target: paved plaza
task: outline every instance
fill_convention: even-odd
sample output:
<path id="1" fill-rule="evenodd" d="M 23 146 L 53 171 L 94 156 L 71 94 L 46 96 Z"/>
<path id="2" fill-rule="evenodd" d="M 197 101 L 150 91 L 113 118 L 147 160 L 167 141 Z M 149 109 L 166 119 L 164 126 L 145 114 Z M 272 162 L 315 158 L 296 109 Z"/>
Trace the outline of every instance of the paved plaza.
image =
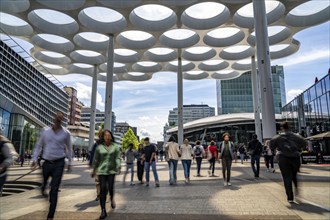
<path id="1" fill-rule="evenodd" d="M 175 219 L 199 220 L 204 219 L 227 219 L 231 220 L 238 219 L 316 219 L 330 219 L 330 165 L 303 164 L 299 177 L 301 181 L 300 188 L 300 204 L 288 205 L 278 168 L 276 173 L 267 173 L 263 162 L 261 165 L 260 180 L 255 180 L 249 163 L 233 163 L 232 174 L 232 186 L 224 186 L 220 174 L 220 164 L 216 164 L 216 177 L 207 177 L 207 170 L 208 164 L 204 160 L 202 173 L 203 177 L 195 177 L 196 169 L 196 164 L 192 164 L 192 172 L 191 183 L 185 185 L 181 161 L 178 167 L 178 183 L 175 187 L 168 184 L 168 169 L 166 161 L 157 163 L 161 183 L 160 188 L 156 188 L 152 181 L 149 187 L 137 183 L 134 187 L 129 185 L 129 174 L 125 185 L 122 181 L 122 174 L 116 177 L 115 196 L 117 207 L 114 211 L 109 208 L 111 204 L 107 203 L 108 219 L 139 219 L 143 220 L 156 219 L 164 220 Z M 40 184 L 41 180 L 40 169 L 33 172 L 14 182 L 14 180 L 31 171 L 26 164 L 24 167 L 14 166 L 10 169 L 7 188 L 14 194 L 0 198 L 0 219 L 5 220 L 9 219 L 28 220 L 46 219 L 48 207 L 48 201 L 40 195 Z M 99 203 L 95 201 L 96 194 L 93 180 L 90 176 L 90 170 L 85 162 L 75 161 L 72 173 L 64 173 L 55 219 L 98 219 L 100 212 Z M 19 189 L 25 188 L 24 192 L 19 193 Z M 122 170 L 126 169 L 123 162 Z"/>

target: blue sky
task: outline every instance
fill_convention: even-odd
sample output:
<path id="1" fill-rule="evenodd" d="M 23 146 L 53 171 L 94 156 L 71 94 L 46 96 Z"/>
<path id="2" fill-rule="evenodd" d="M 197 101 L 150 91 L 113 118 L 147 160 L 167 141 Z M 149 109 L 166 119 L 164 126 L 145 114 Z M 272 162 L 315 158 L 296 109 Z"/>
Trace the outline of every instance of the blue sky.
<path id="1" fill-rule="evenodd" d="M 114 84 L 113 105 L 113 109 L 117 117 L 117 122 L 127 121 L 131 126 L 137 126 L 139 136 L 150 136 L 153 141 L 162 140 L 163 127 L 167 121 L 169 110 L 177 106 L 177 98 L 176 73 L 156 73 L 151 80 L 143 82 L 117 82 Z M 284 65 L 287 101 L 292 100 L 297 95 L 309 87 L 314 83 L 315 77 L 321 78 L 327 74 L 330 66 L 329 42 L 330 22 L 327 22 L 320 25 L 303 30 L 293 37 L 302 43 L 298 52 L 288 57 L 272 61 L 272 65 Z M 207 104 L 216 108 L 216 81 L 207 79 L 195 81 L 184 80 L 184 104 Z M 71 80 L 77 76 L 70 75 L 66 76 L 56 76 L 63 84 L 77 88 L 79 98 L 86 106 L 90 105 L 91 83 L 91 77 L 79 75 L 79 82 Z M 98 82 L 98 96 L 97 105 L 100 110 L 104 109 L 105 82 Z"/>

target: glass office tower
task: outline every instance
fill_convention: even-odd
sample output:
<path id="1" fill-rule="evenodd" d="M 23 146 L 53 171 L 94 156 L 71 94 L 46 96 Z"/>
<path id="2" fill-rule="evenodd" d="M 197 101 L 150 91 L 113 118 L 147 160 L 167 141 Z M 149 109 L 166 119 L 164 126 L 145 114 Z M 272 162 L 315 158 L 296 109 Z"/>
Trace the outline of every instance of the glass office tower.
<path id="1" fill-rule="evenodd" d="M 228 80 L 217 80 L 216 84 L 217 94 L 217 101 L 218 115 L 222 114 L 237 113 L 249 113 L 253 112 L 253 101 L 252 88 L 251 73 L 250 71 L 243 74 L 239 77 L 234 79 Z M 272 81 L 274 100 L 275 113 L 280 115 L 282 107 L 286 104 L 286 98 L 284 76 L 283 66 L 272 66 Z"/>

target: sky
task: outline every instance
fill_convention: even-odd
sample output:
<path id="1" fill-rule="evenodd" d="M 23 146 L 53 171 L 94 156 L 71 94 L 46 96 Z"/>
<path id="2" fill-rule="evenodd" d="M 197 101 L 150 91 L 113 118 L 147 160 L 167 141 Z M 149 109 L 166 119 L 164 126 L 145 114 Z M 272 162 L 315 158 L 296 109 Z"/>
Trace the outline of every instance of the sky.
<path id="1" fill-rule="evenodd" d="M 169 111 L 177 106 L 177 74 L 169 72 L 156 73 L 151 80 L 142 82 L 135 82 L 123 81 L 114 83 L 113 104 L 113 109 L 117 118 L 117 122 L 121 122 L 125 121 L 138 128 L 138 135 L 141 137 L 150 136 L 152 141 L 159 141 L 163 140 L 163 127 L 167 121 Z M 271 61 L 271 65 L 283 65 L 284 69 L 287 103 L 315 83 L 315 77 L 321 78 L 327 74 L 330 66 L 330 21 L 320 25 L 305 29 L 295 35 L 294 38 L 301 43 L 299 51 L 288 57 Z M 183 80 L 183 101 L 185 105 L 203 103 L 216 108 L 216 81 L 211 79 L 197 80 L 198 81 Z M 90 106 L 91 88 L 92 78 L 87 76 L 77 75 L 72 74 L 65 76 L 56 76 L 64 85 L 73 86 L 78 90 L 78 97 L 85 105 Z M 104 110 L 105 82 L 98 81 L 98 85 L 97 106 L 100 110 Z M 80 78 L 79 82 L 71 80 L 76 77 Z"/>

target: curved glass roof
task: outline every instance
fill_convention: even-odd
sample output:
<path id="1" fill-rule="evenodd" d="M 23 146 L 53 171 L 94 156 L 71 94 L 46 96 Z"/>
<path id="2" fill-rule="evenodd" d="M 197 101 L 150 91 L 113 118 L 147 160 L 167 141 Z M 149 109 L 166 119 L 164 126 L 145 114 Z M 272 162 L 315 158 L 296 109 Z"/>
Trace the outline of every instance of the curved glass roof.
<path id="1" fill-rule="evenodd" d="M 170 71 L 177 72 L 178 57 L 182 58 L 183 79 L 195 80 L 206 79 L 232 79 L 251 69 L 250 57 L 255 54 L 255 36 L 252 0 L 219 1 L 213 0 L 182 0 L 178 1 L 160 0 L 150 4 L 151 1 L 135 0 L 118 1 L 114 0 L 74 0 L 70 1 L 60 0 L 56 1 L 42 0 L 22 0 L 19 4 L 15 1 L 9 0 L 2 0 L 0 10 L 0 30 L 4 34 L 27 41 L 33 45 L 29 52 L 37 60 L 51 73 L 60 75 L 74 73 L 92 75 L 93 71 L 82 67 L 97 66 L 100 72 L 105 72 L 108 53 L 109 36 L 113 34 L 114 46 L 114 67 L 115 81 L 143 81 L 151 79 L 153 74 L 162 71 Z M 289 0 L 266 0 L 266 10 L 268 21 L 268 31 L 270 47 L 270 55 L 272 59 L 282 58 L 298 51 L 300 42 L 294 39 L 295 34 L 303 29 L 329 21 L 330 1 L 306 0 L 295 1 Z M 99 80 L 106 80 L 104 76 Z"/>

